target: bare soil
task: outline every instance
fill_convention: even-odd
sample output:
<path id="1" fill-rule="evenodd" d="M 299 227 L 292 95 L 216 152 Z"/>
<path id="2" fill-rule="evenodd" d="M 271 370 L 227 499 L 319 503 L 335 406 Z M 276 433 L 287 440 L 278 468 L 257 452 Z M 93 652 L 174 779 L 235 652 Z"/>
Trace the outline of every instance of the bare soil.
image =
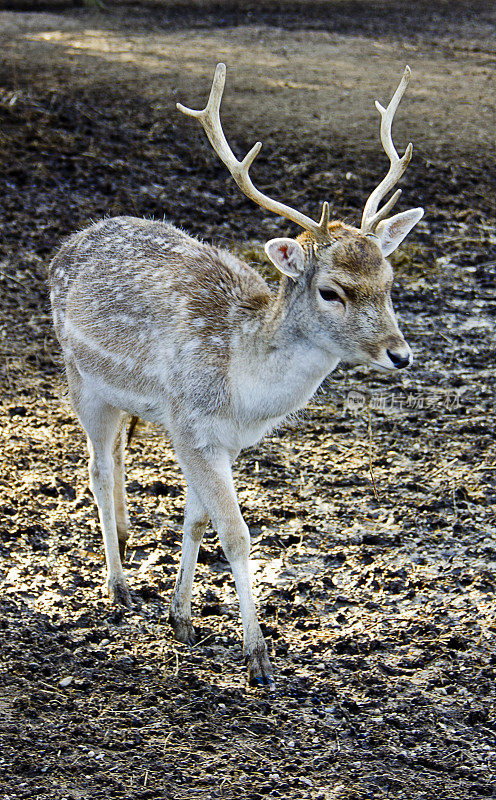
<path id="1" fill-rule="evenodd" d="M 496 796 L 496 605 L 494 378 L 495 256 L 495 5 L 449 2 L 337 2 L 148 4 L 146 8 L 114 2 L 102 14 L 44 2 L 45 13 L 0 12 L 0 209 L 1 350 L 0 560 L 0 794 L 1 800 L 115 798 L 342 800 L 461 800 Z M 272 278 L 261 255 L 263 240 L 292 229 L 244 200 L 191 121 L 175 113 L 174 102 L 202 105 L 217 60 L 229 64 L 224 113 L 227 136 L 241 154 L 259 137 L 265 143 L 252 174 L 263 189 L 313 215 L 327 197 L 336 216 L 357 223 L 367 195 L 385 171 L 373 99 L 388 100 L 407 60 L 414 76 L 395 123 L 397 145 L 416 144 L 400 207 L 424 204 L 427 214 L 394 259 L 397 271 L 395 302 L 416 360 L 412 369 L 395 377 L 339 367 L 303 415 L 238 459 L 236 477 L 242 509 L 253 536 L 255 590 L 276 670 L 277 692 L 273 698 L 246 687 L 237 604 L 229 567 L 212 532 L 202 547 L 194 597 L 201 642 L 192 649 L 174 642 L 166 614 L 179 558 L 184 484 L 165 434 L 143 424 L 129 447 L 128 482 L 133 530 L 126 568 L 143 607 L 134 613 L 111 607 L 104 595 L 103 550 L 93 501 L 87 487 L 85 442 L 66 398 L 60 353 L 52 331 L 46 292 L 46 262 L 63 236 L 103 215 L 163 216 L 196 234 L 236 247 Z"/>

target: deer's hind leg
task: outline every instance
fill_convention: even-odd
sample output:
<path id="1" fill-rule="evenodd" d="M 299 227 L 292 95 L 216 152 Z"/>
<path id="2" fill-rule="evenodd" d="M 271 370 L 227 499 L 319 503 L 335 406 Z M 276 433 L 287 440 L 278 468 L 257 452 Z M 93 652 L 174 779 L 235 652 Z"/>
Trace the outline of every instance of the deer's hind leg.
<path id="1" fill-rule="evenodd" d="M 129 518 L 127 506 L 125 483 L 125 457 L 126 431 L 125 421 L 123 421 L 114 441 L 113 449 L 114 471 L 114 486 L 113 491 L 117 533 L 120 557 L 122 562 L 124 560 L 126 548 L 126 544 L 129 537 Z"/>
<path id="2" fill-rule="evenodd" d="M 126 418 L 126 413 L 108 404 L 91 389 L 75 369 L 67 365 L 67 372 L 72 404 L 86 433 L 90 457 L 89 466 L 90 486 L 96 502 L 102 530 L 107 568 L 107 585 L 110 597 L 115 602 L 131 608 L 131 600 L 120 557 L 118 527 L 114 492 L 116 472 L 120 482 L 117 489 L 117 495 L 122 501 L 123 477 L 123 462 L 116 467 L 114 458 L 116 441 Z M 119 525 L 123 520 L 121 506 L 119 512 Z"/>
<path id="3" fill-rule="evenodd" d="M 188 486 L 184 523 L 184 529 L 180 565 L 170 609 L 169 620 L 173 628 L 176 639 L 187 644 L 194 644 L 196 639 L 194 628 L 191 619 L 191 598 L 192 588 L 199 548 L 209 519 L 208 515 L 192 487 Z"/>

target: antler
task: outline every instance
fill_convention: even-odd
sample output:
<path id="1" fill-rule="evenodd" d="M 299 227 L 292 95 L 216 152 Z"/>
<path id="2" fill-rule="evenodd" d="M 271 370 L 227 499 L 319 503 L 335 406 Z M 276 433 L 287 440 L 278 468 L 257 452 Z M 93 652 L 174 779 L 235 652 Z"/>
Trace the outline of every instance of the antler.
<path id="1" fill-rule="evenodd" d="M 403 156 L 399 157 L 392 140 L 391 129 L 393 119 L 396 111 L 410 80 L 411 72 L 410 67 L 406 66 L 401 80 L 386 110 L 377 100 L 375 104 L 381 116 L 380 134 L 383 147 L 390 160 L 390 167 L 386 176 L 371 194 L 366 202 L 362 217 L 361 228 L 361 233 L 372 233 L 376 230 L 378 223 L 387 216 L 401 195 L 401 189 L 397 190 L 385 205 L 378 211 L 378 206 L 383 197 L 392 189 L 404 173 L 411 159 L 413 148 L 413 144 L 409 143 Z"/>
<path id="2" fill-rule="evenodd" d="M 194 110 L 177 103 L 177 109 L 189 116 L 196 118 L 202 126 L 214 150 L 226 166 L 237 184 L 244 194 L 260 206 L 270 211 L 287 218 L 309 232 L 318 243 L 330 243 L 330 238 L 328 230 L 329 214 L 329 206 L 328 202 L 323 202 L 321 217 L 318 223 L 305 215 L 286 205 L 276 201 L 259 191 L 253 184 L 248 171 L 263 145 L 258 141 L 241 161 L 237 161 L 224 135 L 220 119 L 220 107 L 225 83 L 226 67 L 224 63 L 218 63 L 216 68 L 207 105 L 204 110 Z"/>

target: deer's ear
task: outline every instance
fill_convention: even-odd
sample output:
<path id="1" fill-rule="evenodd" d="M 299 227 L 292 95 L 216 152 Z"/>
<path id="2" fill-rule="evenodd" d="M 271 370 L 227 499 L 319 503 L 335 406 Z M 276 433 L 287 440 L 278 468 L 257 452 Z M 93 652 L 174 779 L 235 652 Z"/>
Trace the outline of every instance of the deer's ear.
<path id="1" fill-rule="evenodd" d="M 380 241 L 380 247 L 384 256 L 387 257 L 394 251 L 423 216 L 424 212 L 424 208 L 416 208 L 395 215 L 379 223 L 375 232 Z"/>
<path id="2" fill-rule="evenodd" d="M 268 257 L 280 272 L 296 280 L 300 277 L 304 270 L 305 262 L 305 252 L 301 245 L 294 239 L 286 238 L 276 238 L 269 241 L 265 244 L 265 251 Z"/>

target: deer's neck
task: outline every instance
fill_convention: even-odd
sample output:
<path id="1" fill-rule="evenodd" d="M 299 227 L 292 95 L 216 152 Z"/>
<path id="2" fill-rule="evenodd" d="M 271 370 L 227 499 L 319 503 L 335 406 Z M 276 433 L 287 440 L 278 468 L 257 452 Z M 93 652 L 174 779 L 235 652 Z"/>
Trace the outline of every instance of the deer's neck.
<path id="1" fill-rule="evenodd" d="M 268 347 L 283 347 L 289 340 L 293 341 L 297 339 L 305 338 L 299 315 L 299 299 L 303 291 L 303 287 L 296 284 L 289 278 L 282 276 L 277 294 L 267 310 L 260 328 L 260 340 L 268 343 Z"/>
<path id="2" fill-rule="evenodd" d="M 253 417 L 268 418 L 282 417 L 301 408 L 315 392 L 323 380 L 338 364 L 339 358 L 323 350 L 312 342 L 305 330 L 304 314 L 298 297 L 305 289 L 283 278 L 278 292 L 251 334 L 241 342 L 242 357 L 233 361 L 233 385 L 245 408 Z"/>

